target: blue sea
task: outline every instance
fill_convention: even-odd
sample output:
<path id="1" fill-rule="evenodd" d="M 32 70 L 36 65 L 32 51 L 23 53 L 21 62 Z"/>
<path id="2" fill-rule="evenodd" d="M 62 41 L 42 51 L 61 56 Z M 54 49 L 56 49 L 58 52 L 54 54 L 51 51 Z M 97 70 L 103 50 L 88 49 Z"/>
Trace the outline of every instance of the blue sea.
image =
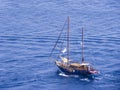
<path id="1" fill-rule="evenodd" d="M 0 90 L 120 90 L 120 0 L 0 0 Z M 80 44 L 81 40 L 81 28 L 84 27 L 84 33 L 85 61 L 91 63 L 99 72 L 99 74 L 95 75 L 94 78 L 67 75 L 58 72 L 58 69 L 53 61 L 49 57 L 50 54 L 53 47 L 68 15 L 70 18 L 70 43 L 71 41 L 70 50 L 70 59 L 81 62 L 81 48 Z M 51 57 L 54 58 L 54 56 Z"/>

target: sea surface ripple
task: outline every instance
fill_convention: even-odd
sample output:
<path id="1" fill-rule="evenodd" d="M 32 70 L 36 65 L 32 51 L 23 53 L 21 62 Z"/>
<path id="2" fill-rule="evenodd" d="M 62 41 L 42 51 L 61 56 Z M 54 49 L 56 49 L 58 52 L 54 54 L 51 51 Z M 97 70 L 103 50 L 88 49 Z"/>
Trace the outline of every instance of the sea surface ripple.
<path id="1" fill-rule="evenodd" d="M 0 90 L 120 90 L 120 0 L 0 0 Z M 81 49 L 80 45 L 81 39 L 81 28 L 84 27 L 85 49 L 85 60 L 91 63 L 100 73 L 92 78 L 79 76 L 72 76 L 66 75 L 57 71 L 58 69 L 54 63 L 49 58 L 50 53 L 56 41 L 60 31 L 62 28 L 67 16 L 70 16 L 70 44 L 71 42 L 70 49 L 70 55 L 71 59 L 81 62 Z"/>

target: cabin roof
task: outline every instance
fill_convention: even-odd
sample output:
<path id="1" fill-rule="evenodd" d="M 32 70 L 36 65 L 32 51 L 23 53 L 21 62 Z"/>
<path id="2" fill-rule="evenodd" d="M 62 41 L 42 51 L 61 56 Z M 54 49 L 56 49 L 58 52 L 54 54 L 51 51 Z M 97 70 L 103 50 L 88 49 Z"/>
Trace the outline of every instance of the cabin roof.
<path id="1" fill-rule="evenodd" d="M 83 66 L 87 66 L 91 64 L 87 63 L 80 63 L 82 64 L 78 63 L 72 63 L 69 65 L 78 67 Z"/>
<path id="2" fill-rule="evenodd" d="M 79 67 L 80 66 L 82 65 L 78 63 L 71 63 L 70 65 Z"/>
<path id="3" fill-rule="evenodd" d="M 91 65 L 88 63 L 83 63 L 80 65 Z"/>

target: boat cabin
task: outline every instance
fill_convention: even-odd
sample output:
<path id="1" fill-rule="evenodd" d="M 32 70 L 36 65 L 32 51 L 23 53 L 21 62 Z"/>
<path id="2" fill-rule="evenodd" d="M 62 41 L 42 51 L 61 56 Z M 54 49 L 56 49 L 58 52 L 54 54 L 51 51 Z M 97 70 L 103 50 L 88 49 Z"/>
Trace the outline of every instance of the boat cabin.
<path id="1" fill-rule="evenodd" d="M 72 68 L 80 70 L 85 70 L 90 71 L 88 70 L 93 70 L 93 69 L 90 65 L 89 63 L 81 63 L 83 64 L 77 63 L 71 63 L 70 66 Z"/>

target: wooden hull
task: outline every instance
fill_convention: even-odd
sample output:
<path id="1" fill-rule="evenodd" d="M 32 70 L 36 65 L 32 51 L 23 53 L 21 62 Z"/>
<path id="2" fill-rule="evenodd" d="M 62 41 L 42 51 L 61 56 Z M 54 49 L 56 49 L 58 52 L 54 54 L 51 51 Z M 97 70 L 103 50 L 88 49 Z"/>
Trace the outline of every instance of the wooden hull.
<path id="1" fill-rule="evenodd" d="M 60 66 L 57 67 L 61 70 L 60 71 L 68 75 L 86 75 L 93 74 L 85 70 L 75 70 L 71 71 L 68 69 L 64 68 Z"/>
<path id="2" fill-rule="evenodd" d="M 82 70 L 75 68 L 70 67 L 70 65 L 64 64 L 60 62 L 57 61 L 55 62 L 60 71 L 68 75 L 85 75 L 96 74 L 98 72 L 94 70 L 95 71 L 83 70 Z"/>

